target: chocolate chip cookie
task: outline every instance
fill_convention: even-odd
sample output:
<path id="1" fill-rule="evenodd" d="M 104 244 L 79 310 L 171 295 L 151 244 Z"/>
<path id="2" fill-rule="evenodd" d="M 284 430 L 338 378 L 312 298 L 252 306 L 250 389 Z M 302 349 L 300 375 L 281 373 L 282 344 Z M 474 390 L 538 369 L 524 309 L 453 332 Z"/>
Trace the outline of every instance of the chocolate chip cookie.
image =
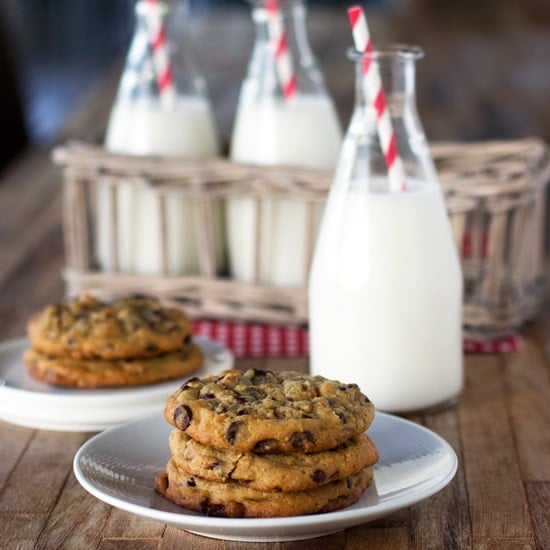
<path id="1" fill-rule="evenodd" d="M 180 506 L 212 516 L 227 517 L 264 517 L 293 516 L 334 511 L 345 507 L 357 501 L 367 486 L 371 483 L 373 476 L 371 468 L 365 468 L 359 472 L 346 478 L 307 490 L 290 492 L 262 492 L 235 482 L 218 483 L 191 476 L 177 467 L 173 460 L 169 460 L 165 472 L 155 478 L 155 491 Z"/>
<path id="2" fill-rule="evenodd" d="M 185 342 L 191 341 L 192 327 L 184 312 L 179 308 L 163 306 L 157 298 L 136 296 L 120 298 L 108 303 L 89 295 L 83 295 L 63 304 L 51 305 L 31 317 L 27 327 L 28 335 L 35 350 L 53 357 L 69 357 L 77 359 L 91 358 L 108 360 L 151 357 L 180 350 Z"/>
<path id="3" fill-rule="evenodd" d="M 44 354 L 31 348 L 26 350 L 23 355 L 29 374 L 39 380 L 56 386 L 78 388 L 95 388 L 137 386 L 183 377 L 195 371 L 202 364 L 203 354 L 199 346 L 191 342 L 178 351 L 153 357 L 108 360 L 102 359 L 77 359 L 70 357 L 56 357 Z"/>
<path id="4" fill-rule="evenodd" d="M 348 477 L 373 464 L 378 460 L 378 453 L 374 444 L 366 434 L 359 434 L 335 448 L 315 453 L 276 453 L 262 454 L 217 449 L 198 443 L 181 430 L 175 429 L 170 433 L 169 442 L 170 452 L 175 465 L 181 470 L 189 475 L 216 482 L 235 482 L 259 491 L 270 492 L 286 492 L 306 490 Z"/>
<path id="5" fill-rule="evenodd" d="M 251 451 L 261 454 L 265 453 L 297 451 L 318 452 L 336 447 L 367 429 L 374 418 L 374 406 L 355 384 L 344 384 L 318 376 L 311 376 L 293 372 L 276 373 L 254 369 L 243 372 L 233 369 L 199 379 L 193 377 L 167 398 L 164 414 L 167 421 L 177 428 L 184 431 L 193 439 L 205 445 L 242 452 Z"/>

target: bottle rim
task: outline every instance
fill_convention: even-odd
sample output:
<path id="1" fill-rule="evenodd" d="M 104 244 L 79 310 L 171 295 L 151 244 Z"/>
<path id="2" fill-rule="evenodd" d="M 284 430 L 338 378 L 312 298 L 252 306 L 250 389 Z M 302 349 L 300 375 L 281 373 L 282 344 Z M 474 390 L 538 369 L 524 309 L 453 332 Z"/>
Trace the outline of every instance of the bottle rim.
<path id="1" fill-rule="evenodd" d="M 149 4 L 146 0 L 139 0 L 135 6 L 135 12 L 139 15 L 149 15 L 153 13 L 157 10 L 159 10 L 161 15 L 166 15 L 170 11 L 168 3 L 164 1 L 159 2 L 158 5 L 153 5 Z"/>
<path id="2" fill-rule="evenodd" d="M 408 60 L 416 61 L 424 57 L 425 53 L 421 47 L 414 45 L 396 43 L 392 44 L 385 44 L 375 45 L 371 51 L 367 52 L 361 52 L 352 47 L 347 50 L 347 57 L 354 61 L 365 59 L 378 61 L 383 60 L 407 61 Z"/>

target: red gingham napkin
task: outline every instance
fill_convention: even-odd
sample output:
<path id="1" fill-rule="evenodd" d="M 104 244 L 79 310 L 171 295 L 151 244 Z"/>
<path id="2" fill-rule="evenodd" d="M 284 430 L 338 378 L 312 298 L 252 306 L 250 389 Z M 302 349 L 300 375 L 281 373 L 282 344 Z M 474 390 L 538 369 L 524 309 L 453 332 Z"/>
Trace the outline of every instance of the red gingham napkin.
<path id="1" fill-rule="evenodd" d="M 194 333 L 220 342 L 232 351 L 236 357 L 294 357 L 305 356 L 309 355 L 308 334 L 307 326 L 287 326 L 242 322 L 233 322 L 217 320 L 193 320 Z"/>
<path id="2" fill-rule="evenodd" d="M 307 326 L 287 326 L 235 321 L 213 320 L 192 320 L 194 334 L 221 342 L 238 358 L 251 357 L 300 357 L 309 355 L 309 338 Z M 523 340 L 517 332 L 495 340 L 484 340 L 464 339 L 463 348 L 465 352 L 488 353 L 501 353 L 521 350 L 523 346 Z"/>
<path id="3" fill-rule="evenodd" d="M 524 342 L 523 339 L 519 333 L 511 333 L 507 335 L 496 339 L 488 340 L 479 340 L 467 338 L 463 339 L 463 348 L 465 352 L 484 353 L 504 353 L 522 350 L 524 346 Z"/>

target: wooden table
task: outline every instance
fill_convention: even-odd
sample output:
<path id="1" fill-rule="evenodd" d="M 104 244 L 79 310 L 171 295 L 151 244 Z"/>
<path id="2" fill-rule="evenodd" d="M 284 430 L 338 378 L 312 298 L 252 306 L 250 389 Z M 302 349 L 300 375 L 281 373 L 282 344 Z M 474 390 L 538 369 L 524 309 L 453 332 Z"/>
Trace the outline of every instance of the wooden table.
<path id="1" fill-rule="evenodd" d="M 175 548 L 230 549 L 258 547 L 282 548 L 378 548 L 548 548 L 550 544 L 550 372 L 550 317 L 547 310 L 523 331 L 525 349 L 509 354 L 469 354 L 465 356 L 466 387 L 456 407 L 439 413 L 413 419 L 444 437 L 455 449 L 459 458 L 459 471 L 450 486 L 425 501 L 380 520 L 317 540 L 261 545 L 211 540 L 122 512 L 94 498 L 80 487 L 72 472 L 73 453 L 93 434 L 34 430 L 0 422 L 0 548 Z M 49 148 L 28 150 L 0 176 L 0 340 L 23 336 L 28 316 L 37 309 L 62 298 L 64 290 L 61 274 L 64 264 L 61 218 L 60 177 L 50 162 Z M 71 137 L 92 141 L 101 137 L 118 76 L 116 71 L 108 76 L 102 89 L 74 113 L 59 136 L 61 142 Z M 307 359 L 238 360 L 237 367 L 307 370 Z M 219 120 L 230 120 L 226 109 Z"/>

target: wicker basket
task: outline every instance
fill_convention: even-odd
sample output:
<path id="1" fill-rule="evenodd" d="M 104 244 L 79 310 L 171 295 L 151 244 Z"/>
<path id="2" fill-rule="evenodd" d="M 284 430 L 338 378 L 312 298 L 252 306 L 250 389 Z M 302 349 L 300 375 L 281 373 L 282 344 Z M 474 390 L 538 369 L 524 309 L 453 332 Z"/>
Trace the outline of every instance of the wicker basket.
<path id="1" fill-rule="evenodd" d="M 64 191 L 64 224 L 67 295 L 73 295 L 88 291 L 97 295 L 110 296 L 131 292 L 156 294 L 164 298 L 181 302 L 192 317 L 251 320 L 272 323 L 307 324 L 307 288 L 282 288 L 260 283 L 261 219 L 261 201 L 290 196 L 306 204 L 307 245 L 304 260 L 304 275 L 308 270 L 315 237 L 314 211 L 324 202 L 332 177 L 332 172 L 292 168 L 270 168 L 235 164 L 221 158 L 212 160 L 170 159 L 113 155 L 97 147 L 81 144 L 69 144 L 54 151 L 54 161 L 63 167 Z M 519 141 L 433 144 L 432 151 L 443 188 L 455 239 L 461 254 L 465 286 L 463 315 L 465 331 L 471 335 L 496 336 L 518 327 L 534 316 L 542 304 L 544 289 L 544 234 L 545 186 L 550 176 L 550 156 L 544 143 L 534 138 Z M 97 195 L 94 184 L 99 180 L 109 186 L 114 202 L 121 184 L 153 188 L 160 213 L 161 227 L 162 273 L 153 276 L 124 273 L 117 269 L 117 236 L 113 233 L 113 270 L 109 272 L 99 270 L 95 250 Z M 253 198 L 256 206 L 255 282 L 243 283 L 228 277 L 224 266 L 217 264 L 211 214 L 218 203 L 237 196 Z M 190 198 L 193 205 L 199 264 L 198 273 L 191 275 L 168 275 L 168 248 L 166 244 L 166 205 L 175 194 Z M 113 209 L 113 226 L 116 226 L 116 209 Z"/>

